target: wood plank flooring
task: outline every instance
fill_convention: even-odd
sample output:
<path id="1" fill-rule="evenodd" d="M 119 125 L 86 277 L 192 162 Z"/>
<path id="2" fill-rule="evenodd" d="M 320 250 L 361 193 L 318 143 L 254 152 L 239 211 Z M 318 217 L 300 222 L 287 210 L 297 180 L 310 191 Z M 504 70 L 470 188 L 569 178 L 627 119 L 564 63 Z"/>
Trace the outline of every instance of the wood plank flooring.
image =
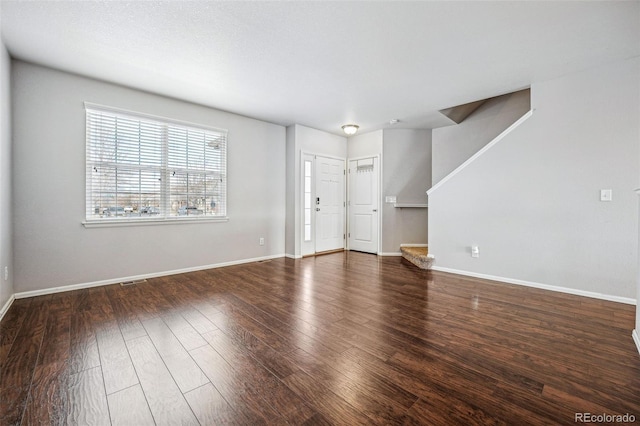
<path id="1" fill-rule="evenodd" d="M 343 252 L 298 260 L 282 259 L 164 277 L 128 287 L 113 285 L 15 301 L 0 324 L 0 425 L 76 424 L 115 425 L 258 425 L 262 424 L 323 425 L 575 424 L 576 413 L 631 415 L 640 423 L 640 357 L 630 335 L 634 325 L 634 306 L 418 269 L 404 259 Z"/>

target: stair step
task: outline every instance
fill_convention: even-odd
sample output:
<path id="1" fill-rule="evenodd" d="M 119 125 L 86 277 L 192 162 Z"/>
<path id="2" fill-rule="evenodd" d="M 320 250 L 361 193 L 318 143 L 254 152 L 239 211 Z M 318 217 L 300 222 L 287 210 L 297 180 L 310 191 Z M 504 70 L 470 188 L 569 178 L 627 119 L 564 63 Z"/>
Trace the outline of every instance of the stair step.
<path id="1" fill-rule="evenodd" d="M 401 247 L 402 257 L 422 269 L 431 269 L 431 268 L 435 259 L 434 255 L 429 255 L 427 247 Z"/>

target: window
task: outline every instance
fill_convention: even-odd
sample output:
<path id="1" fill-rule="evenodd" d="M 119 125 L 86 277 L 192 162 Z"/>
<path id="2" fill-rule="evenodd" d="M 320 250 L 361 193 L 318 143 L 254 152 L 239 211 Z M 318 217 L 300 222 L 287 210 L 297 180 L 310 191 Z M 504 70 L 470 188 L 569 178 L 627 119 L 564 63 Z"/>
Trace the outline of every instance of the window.
<path id="1" fill-rule="evenodd" d="M 311 211 L 312 207 L 311 200 L 311 172 L 312 162 L 306 159 L 304 162 L 304 242 L 311 241 Z"/>
<path id="2" fill-rule="evenodd" d="M 145 115 L 120 111 L 86 103 L 86 151 L 86 223 L 186 220 L 196 220 L 226 218 L 226 157 L 227 131 Z"/>

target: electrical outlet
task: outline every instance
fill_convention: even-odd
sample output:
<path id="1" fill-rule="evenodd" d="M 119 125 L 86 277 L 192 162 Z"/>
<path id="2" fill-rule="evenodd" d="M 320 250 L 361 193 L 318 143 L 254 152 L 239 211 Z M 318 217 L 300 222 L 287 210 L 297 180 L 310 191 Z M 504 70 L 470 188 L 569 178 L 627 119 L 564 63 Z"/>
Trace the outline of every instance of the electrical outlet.
<path id="1" fill-rule="evenodd" d="M 4 269 L 4 280 L 7 281 L 9 276 L 9 271 L 8 266 L 5 266 Z"/>
<path id="2" fill-rule="evenodd" d="M 260 237 L 259 240 L 259 245 L 262 246 L 264 245 L 265 241 L 266 240 L 262 237 Z"/>
<path id="3" fill-rule="evenodd" d="M 476 245 L 475 245 L 471 247 L 471 257 L 475 258 L 479 258 L 479 247 Z"/>
<path id="4" fill-rule="evenodd" d="M 612 190 L 610 189 L 604 189 L 600 190 L 600 201 L 606 201 L 604 202 L 612 201 Z"/>

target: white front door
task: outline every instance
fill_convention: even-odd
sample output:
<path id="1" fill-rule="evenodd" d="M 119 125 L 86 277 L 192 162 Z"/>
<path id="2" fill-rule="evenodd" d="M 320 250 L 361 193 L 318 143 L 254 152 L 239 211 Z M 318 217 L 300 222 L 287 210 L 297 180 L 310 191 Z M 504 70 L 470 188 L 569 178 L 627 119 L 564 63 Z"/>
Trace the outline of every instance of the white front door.
<path id="1" fill-rule="evenodd" d="M 377 253 L 378 248 L 378 157 L 349 161 L 349 249 L 362 252 Z"/>
<path id="2" fill-rule="evenodd" d="M 316 252 L 320 252 L 344 248 L 345 240 L 344 228 L 345 214 L 345 189 L 344 181 L 345 175 L 344 160 L 316 156 L 316 210 L 315 222 L 316 226 Z"/>

